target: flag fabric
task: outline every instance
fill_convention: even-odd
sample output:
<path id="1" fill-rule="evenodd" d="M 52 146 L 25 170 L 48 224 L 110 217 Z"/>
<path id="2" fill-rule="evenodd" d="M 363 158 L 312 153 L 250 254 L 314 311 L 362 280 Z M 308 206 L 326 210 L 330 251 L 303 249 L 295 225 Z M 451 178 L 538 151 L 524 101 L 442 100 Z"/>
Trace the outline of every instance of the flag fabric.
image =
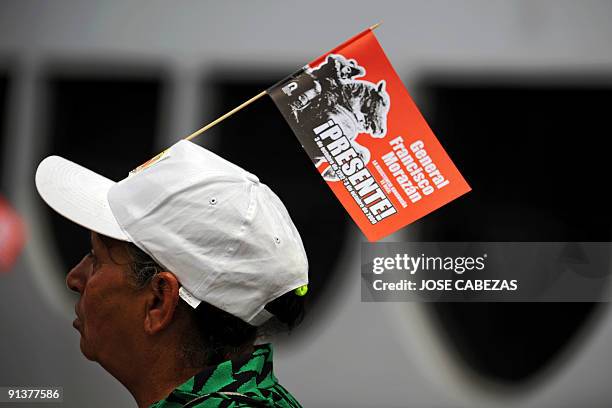
<path id="1" fill-rule="evenodd" d="M 371 29 L 368 29 L 318 58 L 268 89 L 268 93 L 289 124 L 319 172 L 353 219 L 370 241 L 379 240 L 464 194 L 471 189 L 446 153 L 424 119 L 389 61 Z"/>
<path id="2" fill-rule="evenodd" d="M 25 230 L 23 222 L 21 218 L 18 214 L 2 196 L 0 196 L 0 272 L 5 272 L 11 270 L 25 243 Z"/>

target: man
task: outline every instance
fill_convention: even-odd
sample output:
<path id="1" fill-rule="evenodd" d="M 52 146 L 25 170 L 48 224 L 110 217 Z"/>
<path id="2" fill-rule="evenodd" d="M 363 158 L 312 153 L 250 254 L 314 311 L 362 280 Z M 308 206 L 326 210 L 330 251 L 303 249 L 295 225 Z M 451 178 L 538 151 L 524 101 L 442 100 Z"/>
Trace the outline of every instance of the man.
<path id="1" fill-rule="evenodd" d="M 51 156 L 42 161 L 36 172 L 36 184 L 41 197 L 57 212 L 91 231 L 91 251 L 68 274 L 66 281 L 69 288 L 79 293 L 74 326 L 81 334 L 80 348 L 85 357 L 99 363 L 128 389 L 140 407 L 298 407 L 298 403 L 277 381 L 272 371 L 272 347 L 268 344 L 254 345 L 259 328 L 285 323 L 289 328 L 298 323 L 303 313 L 303 297 L 307 288 L 307 259 L 299 234 L 279 198 L 252 174 L 193 143 L 182 140 L 117 184 L 59 156 Z"/>

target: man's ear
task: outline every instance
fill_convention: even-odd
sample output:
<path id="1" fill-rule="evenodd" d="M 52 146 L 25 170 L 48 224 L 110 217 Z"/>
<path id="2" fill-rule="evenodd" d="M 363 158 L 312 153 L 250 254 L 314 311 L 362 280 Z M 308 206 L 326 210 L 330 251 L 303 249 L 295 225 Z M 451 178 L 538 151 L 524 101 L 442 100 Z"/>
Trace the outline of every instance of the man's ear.
<path id="1" fill-rule="evenodd" d="M 144 329 L 147 334 L 155 334 L 161 331 L 169 325 L 173 319 L 175 310 L 179 300 L 179 283 L 175 275 L 169 272 L 163 271 L 153 276 L 149 285 L 145 310 Z"/>

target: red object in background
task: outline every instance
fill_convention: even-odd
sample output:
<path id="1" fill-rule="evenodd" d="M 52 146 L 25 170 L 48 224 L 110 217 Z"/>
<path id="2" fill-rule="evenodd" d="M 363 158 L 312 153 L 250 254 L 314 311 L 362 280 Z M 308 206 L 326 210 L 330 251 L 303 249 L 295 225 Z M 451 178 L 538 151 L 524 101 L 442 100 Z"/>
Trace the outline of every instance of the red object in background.
<path id="1" fill-rule="evenodd" d="M 0 198 L 0 272 L 8 272 L 14 265 L 25 244 L 25 229 L 23 221 L 19 215 L 1 195 Z"/>

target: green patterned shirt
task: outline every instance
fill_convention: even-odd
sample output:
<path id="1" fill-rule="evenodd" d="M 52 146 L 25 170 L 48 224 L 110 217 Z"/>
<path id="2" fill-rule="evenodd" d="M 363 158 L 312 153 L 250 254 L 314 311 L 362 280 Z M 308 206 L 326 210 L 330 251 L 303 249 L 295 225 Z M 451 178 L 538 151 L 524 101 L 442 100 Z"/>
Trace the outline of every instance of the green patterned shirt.
<path id="1" fill-rule="evenodd" d="M 216 366 L 209 367 L 188 380 L 177 388 L 163 400 L 154 403 L 150 408 L 179 408 L 196 398 L 205 397 L 189 407 L 200 408 L 239 408 L 263 406 L 285 408 L 301 408 L 301 406 L 290 393 L 279 384 L 272 370 L 272 348 L 270 344 L 256 345 L 252 353 L 223 362 Z"/>

